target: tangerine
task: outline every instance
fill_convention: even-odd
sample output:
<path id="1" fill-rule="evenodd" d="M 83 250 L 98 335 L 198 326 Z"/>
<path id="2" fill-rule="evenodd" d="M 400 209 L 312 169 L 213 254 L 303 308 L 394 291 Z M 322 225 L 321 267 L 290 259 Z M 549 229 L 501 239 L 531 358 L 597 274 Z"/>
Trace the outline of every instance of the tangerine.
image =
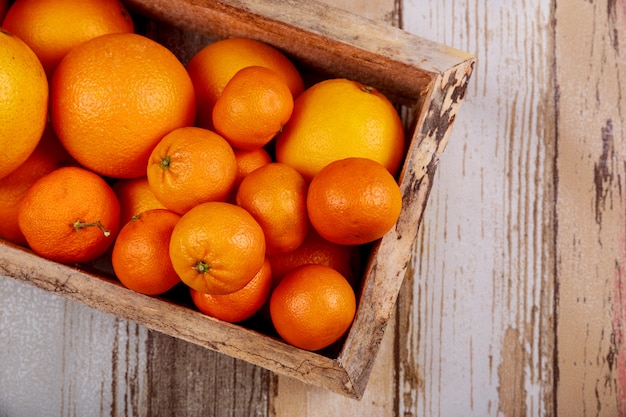
<path id="1" fill-rule="evenodd" d="M 23 164 L 37 146 L 45 128 L 48 109 L 48 97 L 49 91 L 48 84 L 44 70 L 36 55 L 29 46 L 16 36 L 4 29 L 0 28 L 0 162 L 0 178 L 5 177 Z"/>
<path id="2" fill-rule="evenodd" d="M 16 0 L 11 6 L 7 13 L 2 26 L 17 35 L 30 46 L 40 60 L 48 77 L 51 77 L 56 67 L 63 57 L 74 47 L 86 41 L 101 35 L 112 33 L 132 33 L 134 29 L 134 24 L 130 15 L 122 3 L 118 0 Z"/>
<path id="3" fill-rule="evenodd" d="M 368 243 L 380 238 L 394 226 L 400 214 L 402 206 L 402 195 L 396 180 L 382 164 L 367 158 L 348 158 L 330 163 L 314 177 L 309 186 L 307 197 L 307 208 L 311 224 L 322 237 L 334 243 L 348 245 L 358 245 Z"/>
<path id="4" fill-rule="evenodd" d="M 111 187 L 99 175 L 80 167 L 69 166 L 59 168 L 39 179 L 31 186 L 21 202 L 18 214 L 18 224 L 30 248 L 36 253 L 45 258 L 64 263 L 86 262 L 94 260 L 105 253 L 114 241 L 119 229 L 119 203 Z"/>
<path id="5" fill-rule="evenodd" d="M 251 150 L 263 147 L 280 132 L 289 119 L 293 110 L 293 96 L 288 86 L 282 77 L 272 70 L 261 66 L 251 66 L 239 70 L 226 85 L 216 102 L 212 114 L 213 127 L 216 131 L 229 141 L 232 146 L 240 149 Z"/>
<path id="6" fill-rule="evenodd" d="M 170 257 L 175 270 L 185 284 L 199 292 L 211 294 L 228 294 L 242 289 L 260 270 L 265 259 L 265 241 L 262 229 L 256 221 L 245 209 L 226 202 L 208 202 L 197 205 L 183 215 L 175 227 L 170 242 Z"/>
<path id="7" fill-rule="evenodd" d="M 260 148 L 252 150 L 243 150 L 234 148 L 234 151 L 237 163 L 237 171 L 235 185 L 237 188 L 243 179 L 243 178 L 256 169 L 272 162 L 271 157 L 265 148 Z"/>
<path id="8" fill-rule="evenodd" d="M 199 292 L 193 289 L 190 289 L 192 300 L 195 305 L 199 310 L 208 315 L 230 323 L 235 323 L 243 321 L 251 317 L 261 309 L 269 298 L 271 292 L 272 276 L 270 262 L 266 259 L 258 273 L 252 279 L 249 283 L 240 290 L 224 295 L 213 295 Z"/>
<path id="9" fill-rule="evenodd" d="M 71 50 L 60 63 L 52 78 L 51 97 L 51 118 L 57 135 L 70 154 L 83 166 L 104 176 L 115 178 L 132 178 L 145 176 L 150 153 L 163 136 L 176 128 L 193 124 L 195 113 L 195 95 L 191 81 L 184 67 L 174 54 L 158 43 L 138 34 L 123 33 L 103 35 L 85 42 Z"/>
<path id="10" fill-rule="evenodd" d="M 325 166 L 333 161 L 351 157 L 365 157 L 376 160 L 385 166 L 393 176 L 397 173 L 404 156 L 405 138 L 403 125 L 398 113 L 391 102 L 375 88 L 347 79 L 330 79 L 314 84 L 295 99 L 293 114 L 276 140 L 276 160 L 292 166 L 297 170 L 309 181 Z"/>
<path id="11" fill-rule="evenodd" d="M 157 199 L 169 209 L 181 214 L 201 203 L 211 201 L 224 201 L 230 193 L 235 181 L 237 170 L 237 163 L 233 149 L 225 139 L 216 133 L 206 129 L 195 127 L 184 127 L 176 129 L 164 136 L 152 151 L 147 168 L 147 176 L 149 184 Z"/>
<path id="12" fill-rule="evenodd" d="M 181 282 L 172 265 L 169 255 L 169 245 L 171 234 L 180 217 L 178 214 L 164 209 L 150 209 L 134 216 L 131 220 L 122 227 L 113 246 L 111 260 L 114 271 L 120 282 L 126 287 L 136 292 L 147 295 L 157 295 L 165 293 Z"/>
<path id="13" fill-rule="evenodd" d="M 236 203 L 245 209 L 257 220 L 264 232 L 266 243 L 266 253 L 270 255 L 290 252 L 296 249 L 306 237 L 309 226 L 306 206 L 307 194 L 307 184 L 301 175 L 294 169 L 285 164 L 275 163 L 270 163 L 255 170 L 246 176 L 239 186 L 236 196 Z"/>
<path id="14" fill-rule="evenodd" d="M 283 77 L 294 97 L 298 96 L 304 89 L 304 85 L 301 75 L 295 66 L 286 55 L 276 48 L 263 42 L 246 38 L 226 38 L 210 44 L 206 46 L 194 55 L 187 65 L 187 69 L 195 87 L 197 97 L 197 115 L 196 124 L 201 127 L 212 128 L 212 114 L 215 103 L 230 79 L 241 69 L 251 66 L 261 66 L 271 69 Z"/>
<path id="15" fill-rule="evenodd" d="M 154 209 L 165 209 L 165 207 L 156 197 L 150 187 L 146 176 L 128 179 L 121 179 L 115 182 L 112 187 L 120 203 L 120 224 L 124 225 L 130 221 L 133 217 L 147 210 Z"/>
<path id="16" fill-rule="evenodd" d="M 322 265 L 303 265 L 293 270 L 287 274 L 274 290 L 270 299 L 270 313 L 272 322 L 279 335 L 288 343 L 299 348 L 311 351 L 316 351 L 329 346 L 339 340 L 347 331 L 351 325 L 356 312 L 356 299 L 353 289 L 343 276 L 333 269 Z"/>

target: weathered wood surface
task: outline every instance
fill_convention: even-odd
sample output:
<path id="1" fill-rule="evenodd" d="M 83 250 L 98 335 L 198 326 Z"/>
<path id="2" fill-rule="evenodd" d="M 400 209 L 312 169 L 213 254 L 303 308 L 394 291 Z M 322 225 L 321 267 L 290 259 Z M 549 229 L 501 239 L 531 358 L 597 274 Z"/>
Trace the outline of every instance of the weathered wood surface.
<path id="1" fill-rule="evenodd" d="M 368 388 L 360 402 L 294 381 L 173 339 L 12 280 L 0 279 L 0 416 L 91 415 L 348 416 L 352 415 L 405 417 L 458 416 L 626 416 L 626 347 L 624 343 L 626 240 L 626 153 L 624 88 L 626 72 L 626 4 L 625 0 L 481 1 L 379 0 L 341 3 L 351 9 L 375 10 L 372 16 L 400 23 L 413 33 L 478 54 L 478 64 L 435 181 L 415 251 L 414 272 L 405 282 L 396 313 L 397 322 L 385 333 Z"/>

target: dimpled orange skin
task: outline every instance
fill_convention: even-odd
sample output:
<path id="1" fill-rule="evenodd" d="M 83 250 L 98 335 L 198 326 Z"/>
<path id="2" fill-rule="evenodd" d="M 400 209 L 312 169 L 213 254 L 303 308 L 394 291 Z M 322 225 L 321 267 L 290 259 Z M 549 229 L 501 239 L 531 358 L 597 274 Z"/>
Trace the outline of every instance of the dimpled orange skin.
<path id="1" fill-rule="evenodd" d="M 313 85 L 296 98 L 292 115 L 289 121 L 276 139 L 276 161 L 288 164 L 296 169 L 309 181 L 325 166 L 331 162 L 350 157 L 365 157 L 378 161 L 387 168 L 392 175 L 396 175 L 402 162 L 405 145 L 405 136 L 402 122 L 392 103 L 382 94 L 373 88 L 348 79 L 329 79 Z"/>
<path id="2" fill-rule="evenodd" d="M 48 109 L 48 84 L 44 70 L 34 52 L 21 40 L 7 31 L 0 28 L 0 162 L 0 178 L 5 177 L 20 166 L 27 159 L 37 146 L 45 128 Z"/>
<path id="3" fill-rule="evenodd" d="M 371 242 L 380 238 L 394 226 L 400 214 L 402 206 L 402 195 L 395 179 L 382 165 L 375 161 L 365 158 L 348 158 L 331 163 L 320 171 L 310 183 L 307 198 L 307 208 L 311 224 L 322 237 L 334 243 L 348 245 L 359 245 Z"/>
<path id="4" fill-rule="evenodd" d="M 151 151 L 163 136 L 176 128 L 193 124 L 195 113 L 195 95 L 191 81 L 183 65 L 167 48 L 143 36 L 135 34 L 110 34 L 95 38 L 72 49 L 60 63 L 52 78 L 51 99 L 51 119 L 57 135 L 70 154 L 82 165 L 104 176 L 115 178 L 133 178 L 146 175 L 146 168 Z"/>
<path id="5" fill-rule="evenodd" d="M 16 0 L 12 5 L 3 22 L 3 27 L 17 35 L 28 44 L 39 58 L 47 75 L 51 77 L 56 67 L 63 57 L 74 47 L 90 39 L 109 33 L 133 33 L 134 25 L 129 13 L 119 0 Z"/>
<path id="6" fill-rule="evenodd" d="M 356 299 L 353 289 L 343 276 L 331 268 L 321 265 L 304 265 L 289 272 L 273 291 L 270 301 L 270 313 L 275 329 L 286 342 L 299 348 L 311 351 L 315 351 L 325 348 L 340 339 L 350 327 L 356 312 Z"/>
<path id="7" fill-rule="evenodd" d="M 192 300 L 199 310 L 208 315 L 230 323 L 235 323 L 243 321 L 251 317 L 255 314 L 264 306 L 270 295 L 272 286 L 272 277 L 270 262 L 266 259 L 261 269 L 245 287 L 238 291 L 229 294 L 221 295 L 216 295 L 206 294 L 190 289 Z"/>
<path id="8" fill-rule="evenodd" d="M 147 176 L 150 187 L 158 200 L 169 209 L 181 214 L 201 203 L 211 201 L 225 201 L 234 186 L 237 172 L 237 164 L 234 152 L 229 143 L 221 136 L 210 130 L 196 127 L 183 127 L 172 131 L 163 137 L 152 151 L 147 168 Z"/>
<path id="9" fill-rule="evenodd" d="M 243 38 L 228 38 L 210 44 L 203 48 L 188 62 L 187 69 L 196 89 L 197 99 L 197 116 L 196 125 L 207 128 L 212 128 L 212 115 L 213 107 L 225 86 L 235 73 L 246 67 L 253 66 L 262 66 L 270 69 L 283 76 L 292 93 L 293 97 L 297 97 L 304 89 L 304 84 L 301 76 L 294 64 L 281 52 L 268 44 L 251 39 Z"/>
<path id="10" fill-rule="evenodd" d="M 129 179 L 121 179 L 115 182 L 112 187 L 120 203 L 120 224 L 123 226 L 132 219 L 132 217 L 150 209 L 165 209 L 165 207 L 156 197 L 150 187 L 146 176 Z"/>
<path id="11" fill-rule="evenodd" d="M 97 174 L 79 167 L 62 167 L 46 175 L 32 185 L 22 200 L 18 215 L 18 223 L 31 249 L 42 257 L 64 263 L 89 262 L 104 254 L 113 243 L 119 230 L 119 203 L 111 187 Z"/>
<path id="12" fill-rule="evenodd" d="M 307 185 L 302 176 L 294 169 L 284 164 L 276 163 L 271 163 L 257 169 L 246 176 L 238 188 L 236 199 L 237 204 L 246 209 L 259 223 L 264 231 L 266 242 L 266 251 L 268 255 L 287 253 L 296 249 L 304 240 L 308 232 L 309 224 L 306 207 Z"/>
<path id="13" fill-rule="evenodd" d="M 194 207 L 183 215 L 174 229 L 170 243 L 170 257 L 175 270 L 185 284 L 199 292 L 218 295 L 231 293 L 242 289 L 257 273 L 261 268 L 265 259 L 265 240 L 261 227 L 245 209 L 225 202 L 207 202 Z"/>

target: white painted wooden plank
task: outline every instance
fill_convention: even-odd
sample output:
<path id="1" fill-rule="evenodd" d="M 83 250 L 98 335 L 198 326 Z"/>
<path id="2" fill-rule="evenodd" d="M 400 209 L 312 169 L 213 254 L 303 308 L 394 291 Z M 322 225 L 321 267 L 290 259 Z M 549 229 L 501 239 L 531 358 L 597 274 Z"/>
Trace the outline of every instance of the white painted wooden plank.
<path id="1" fill-rule="evenodd" d="M 416 250 L 413 291 L 404 292 L 400 302 L 400 362 L 398 416 L 449 416 L 544 415 L 549 412 L 553 376 L 551 368 L 554 337 L 552 330 L 554 304 L 553 269 L 552 178 L 555 135 L 552 78 L 552 6 L 549 1 L 533 0 L 519 2 L 506 0 L 446 1 L 405 0 L 403 13 L 405 30 L 476 54 L 478 63 L 447 148 L 441 161 Z"/>

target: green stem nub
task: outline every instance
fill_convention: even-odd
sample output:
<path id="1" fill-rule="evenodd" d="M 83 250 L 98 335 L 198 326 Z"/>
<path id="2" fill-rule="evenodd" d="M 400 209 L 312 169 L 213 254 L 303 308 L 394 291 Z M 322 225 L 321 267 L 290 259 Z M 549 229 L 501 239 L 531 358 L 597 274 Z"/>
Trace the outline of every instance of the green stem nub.
<path id="1" fill-rule="evenodd" d="M 98 221 L 90 223 L 86 223 L 79 220 L 76 220 L 75 222 L 71 224 L 73 228 L 77 231 L 79 231 L 85 228 L 90 227 L 98 227 L 103 233 L 105 237 L 109 237 L 111 234 L 110 230 L 106 229 L 102 224 L 100 221 Z"/>
<path id="2" fill-rule="evenodd" d="M 206 262 L 202 261 L 199 261 L 195 264 L 194 269 L 200 274 L 204 274 L 209 272 L 210 267 Z"/>
<path id="3" fill-rule="evenodd" d="M 164 170 L 168 170 L 170 166 L 171 160 L 170 156 L 165 156 L 165 157 L 161 159 L 161 168 Z"/>

